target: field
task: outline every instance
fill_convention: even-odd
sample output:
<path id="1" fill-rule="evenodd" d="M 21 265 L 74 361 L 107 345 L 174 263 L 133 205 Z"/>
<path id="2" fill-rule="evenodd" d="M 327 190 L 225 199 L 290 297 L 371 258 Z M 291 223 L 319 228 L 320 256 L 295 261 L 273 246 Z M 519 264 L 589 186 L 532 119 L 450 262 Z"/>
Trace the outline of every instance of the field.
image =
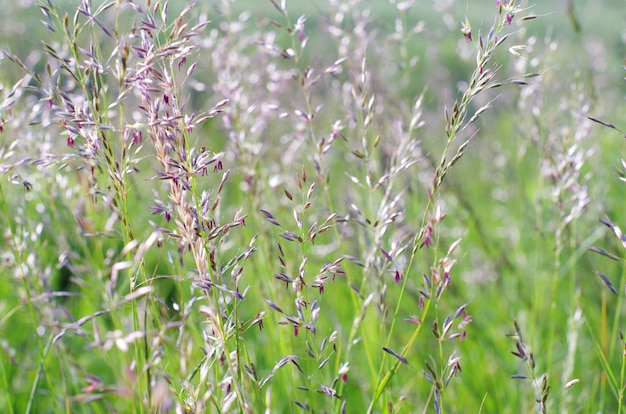
<path id="1" fill-rule="evenodd" d="M 626 413 L 626 302 L 626 209 L 625 30 L 623 0 L 526 3 L 515 0 L 438 1 L 388 0 L 217 0 L 199 3 L 150 1 L 0 2 L 0 225 L 0 411 L 4 413 L 303 413 Z"/>

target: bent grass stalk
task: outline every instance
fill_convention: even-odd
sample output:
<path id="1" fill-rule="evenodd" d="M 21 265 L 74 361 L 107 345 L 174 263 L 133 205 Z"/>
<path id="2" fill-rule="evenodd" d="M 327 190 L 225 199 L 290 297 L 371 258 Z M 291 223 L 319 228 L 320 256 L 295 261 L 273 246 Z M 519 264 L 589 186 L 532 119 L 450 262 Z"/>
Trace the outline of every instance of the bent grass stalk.
<path id="1" fill-rule="evenodd" d="M 309 40 L 304 34 L 306 19 L 304 15 L 298 20 L 297 27 L 293 25 L 287 9 L 271 0 L 272 4 L 286 20 L 285 28 L 290 38 L 291 48 L 284 52 L 283 56 L 293 61 L 297 75 L 297 81 L 306 106 L 307 127 L 309 140 L 312 147 L 318 149 L 314 153 L 314 162 L 320 166 L 315 168 L 319 175 L 318 179 L 322 184 L 328 208 L 331 213 L 335 211 L 333 199 L 329 185 L 330 173 L 325 164 L 324 156 L 325 152 L 323 142 L 318 139 L 314 123 L 317 113 L 311 102 L 312 95 L 310 90 L 316 82 L 311 78 L 312 70 L 308 67 L 304 72 L 300 65 L 303 52 Z M 358 294 L 351 288 L 349 294 L 354 315 L 362 315 L 355 318 L 360 322 L 353 324 L 346 341 L 346 350 L 339 346 L 335 359 L 335 372 L 339 371 L 342 364 L 342 358 L 344 354 L 350 357 L 354 339 L 360 330 L 364 336 L 366 333 L 361 326 L 366 308 L 371 301 L 365 300 L 363 305 L 359 305 Z M 333 229 L 339 252 L 346 256 L 343 239 L 336 224 Z M 370 371 L 374 373 L 375 365 L 371 347 L 365 347 L 366 357 Z M 348 285 L 353 285 L 352 271 L 356 266 L 347 261 L 346 281 Z M 365 101 L 366 94 L 364 81 L 361 85 L 361 101 Z M 339 412 L 342 406 L 342 400 L 337 400 L 334 411 Z M 341 57 L 332 67 L 342 64 L 349 57 Z M 360 289 L 362 293 L 367 277 L 363 275 Z M 341 394 L 344 384 L 341 380 L 337 391 Z M 365 71 L 365 60 L 360 67 Z M 364 125 L 364 118 L 361 118 L 360 126 Z M 362 73 L 363 80 L 367 75 Z M 364 115 L 359 111 L 359 116 Z"/>
<path id="2" fill-rule="evenodd" d="M 497 48 L 502 45 L 509 35 L 499 36 L 505 26 L 510 23 L 515 15 L 523 11 L 514 1 L 506 1 L 497 5 L 497 15 L 494 23 L 489 32 L 486 45 L 480 34 L 475 42 L 477 51 L 476 66 L 473 72 L 467 89 L 461 98 L 460 104 L 456 100 L 453 106 L 451 115 L 445 109 L 445 130 L 447 137 L 447 141 L 433 179 L 433 183 L 422 219 L 421 230 L 414 238 L 412 251 L 405 274 L 410 275 L 415 260 L 415 256 L 426 235 L 426 226 L 427 218 L 434 204 L 434 198 L 451 167 L 462 157 L 471 137 L 461 144 L 450 161 L 448 161 L 450 149 L 460 131 L 473 122 L 485 111 L 490 108 L 491 102 L 475 111 L 470 119 L 466 121 L 470 104 L 477 95 L 486 90 L 500 85 L 494 81 L 497 66 L 491 69 L 486 66 L 491 61 Z M 378 376 L 379 380 L 367 412 L 372 413 L 376 403 L 384 391 L 389 382 L 401 365 L 400 361 L 395 361 L 387 373 L 383 376 L 386 355 L 383 355 L 383 361 Z M 405 357 L 421 331 L 421 325 L 426 319 L 432 298 L 432 294 L 426 301 L 422 315 L 421 323 L 416 327 L 411 337 L 399 355 Z M 386 343 L 390 346 L 395 326 L 399 316 L 400 308 L 406 289 L 408 277 L 405 277 L 393 316 Z M 467 18 L 463 33 L 468 41 L 472 39 L 472 32 Z M 432 265 L 436 269 L 437 259 L 436 254 Z"/>

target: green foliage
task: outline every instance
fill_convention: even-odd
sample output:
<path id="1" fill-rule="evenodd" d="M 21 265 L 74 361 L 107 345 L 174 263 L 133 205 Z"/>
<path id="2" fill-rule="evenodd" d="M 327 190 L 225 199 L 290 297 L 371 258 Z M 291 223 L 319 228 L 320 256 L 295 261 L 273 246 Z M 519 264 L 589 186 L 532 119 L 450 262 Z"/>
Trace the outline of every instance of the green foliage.
<path id="1" fill-rule="evenodd" d="M 0 33 L 0 212 L 3 236 L 0 246 L 0 402 L 1 412 L 392 412 L 626 412 L 623 401 L 626 372 L 623 330 L 625 288 L 623 182 L 623 73 L 619 73 L 619 45 L 598 42 L 609 30 L 622 5 L 611 1 L 596 9 L 572 1 L 565 11 L 508 0 L 460 6 L 438 1 L 433 9 L 411 1 L 365 2 L 354 0 L 249 2 L 224 0 L 214 7 L 154 2 L 43 2 L 26 8 L 0 1 L 10 21 Z"/>

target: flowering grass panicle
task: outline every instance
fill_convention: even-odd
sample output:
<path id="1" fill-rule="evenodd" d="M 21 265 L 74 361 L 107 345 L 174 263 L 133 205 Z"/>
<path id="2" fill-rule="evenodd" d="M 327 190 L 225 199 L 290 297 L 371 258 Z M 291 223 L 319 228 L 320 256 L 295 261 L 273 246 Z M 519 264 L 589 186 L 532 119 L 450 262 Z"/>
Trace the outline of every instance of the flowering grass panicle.
<path id="1" fill-rule="evenodd" d="M 24 9 L 5 4 L 14 21 L 0 29 L 0 214 L 4 231 L 0 251 L 0 388 L 2 412 L 371 412 L 516 412 L 520 410 L 622 411 L 623 359 L 608 334 L 617 339 L 624 288 L 623 261 L 610 247 L 592 247 L 602 235 L 588 215 L 604 209 L 602 222 L 621 240 L 619 203 L 607 195 L 599 209 L 597 182 L 610 196 L 617 194 L 597 157 L 618 147 L 606 139 L 592 146 L 593 123 L 619 128 L 593 115 L 602 108 L 587 89 L 589 79 L 598 79 L 598 90 L 609 84 L 599 63 L 573 75 L 553 70 L 569 62 L 560 47 L 573 47 L 558 22 L 544 44 L 538 41 L 553 15 L 543 3 L 535 9 L 513 0 L 460 7 L 444 1 L 431 8 L 413 1 L 368 2 L 329 0 L 321 5 L 294 0 L 255 2 L 224 0 L 210 6 L 177 1 L 81 1 L 74 5 L 45 1 Z M 515 355 L 524 362 L 523 381 L 493 382 L 498 373 L 518 372 L 500 332 L 515 318 Z M 611 261 L 598 270 L 581 258 L 587 248 Z M 28 42 L 16 43 L 21 19 L 32 24 Z M 532 398 L 522 391 L 531 380 Z"/>

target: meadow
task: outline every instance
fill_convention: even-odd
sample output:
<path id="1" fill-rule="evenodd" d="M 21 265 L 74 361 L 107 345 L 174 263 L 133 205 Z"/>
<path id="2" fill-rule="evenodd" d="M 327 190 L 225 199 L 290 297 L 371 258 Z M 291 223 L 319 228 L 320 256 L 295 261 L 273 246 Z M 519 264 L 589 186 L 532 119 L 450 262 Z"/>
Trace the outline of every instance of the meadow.
<path id="1" fill-rule="evenodd" d="M 624 1 L 544 1 L 537 5 L 519 0 L 424 1 L 412 0 L 220 0 L 197 2 L 144 0 L 1 2 L 3 24 L 0 31 L 0 411 L 4 413 L 429 413 L 624 413 L 626 380 L 626 267 L 625 153 L 626 109 Z"/>

